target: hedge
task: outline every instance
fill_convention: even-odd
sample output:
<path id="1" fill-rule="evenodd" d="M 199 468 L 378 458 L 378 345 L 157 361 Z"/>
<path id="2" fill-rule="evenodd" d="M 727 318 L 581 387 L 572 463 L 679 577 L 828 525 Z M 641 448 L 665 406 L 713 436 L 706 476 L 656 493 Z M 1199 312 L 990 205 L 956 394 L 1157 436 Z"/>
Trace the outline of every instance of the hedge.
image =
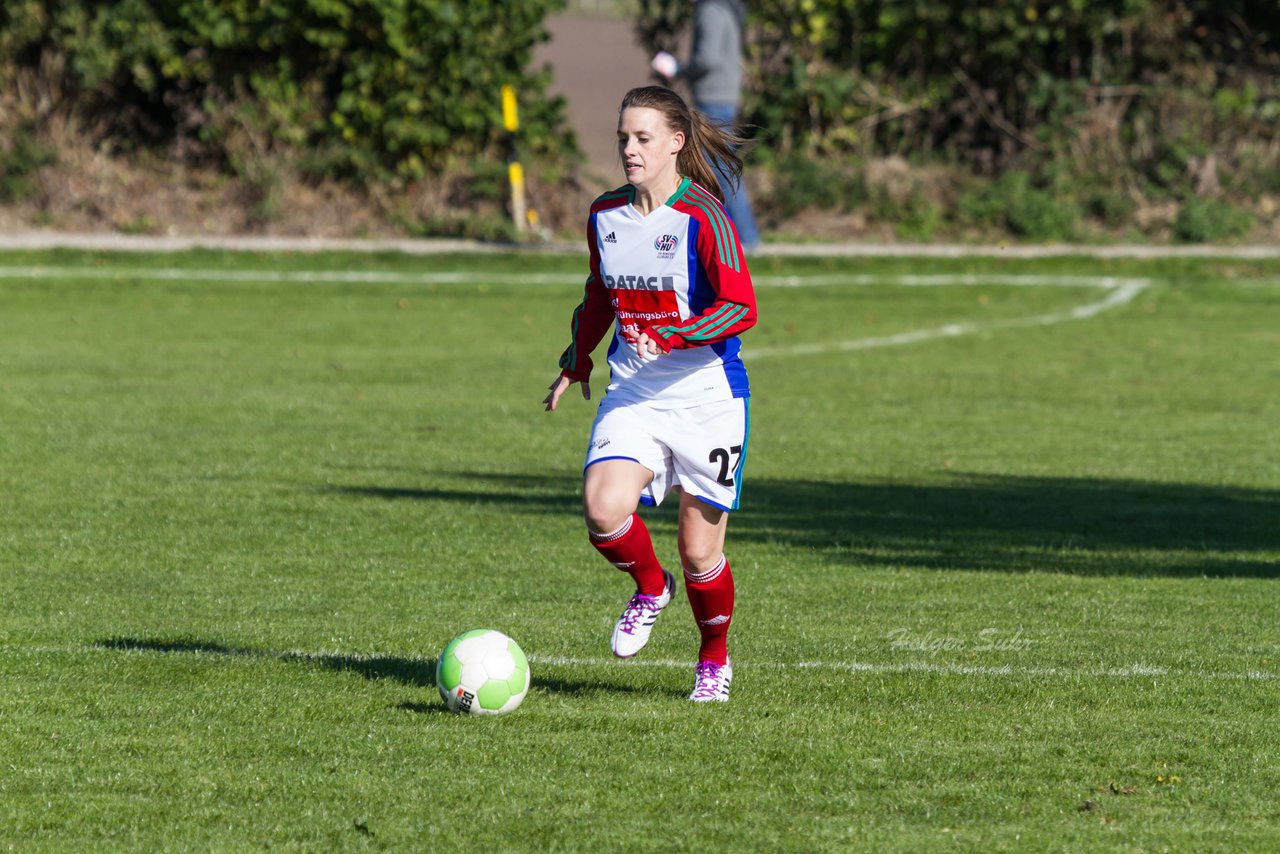
<path id="1" fill-rule="evenodd" d="M 1110 216 L 1124 206 L 1112 197 L 1118 188 L 1151 199 L 1280 191 L 1280 5 L 1271 0 L 924 0 L 757 0 L 748 4 L 748 93 L 744 118 L 754 127 L 764 155 L 850 162 L 897 156 L 918 163 L 946 163 L 991 178 L 1016 170 L 1034 176 L 1036 185 L 1077 196 L 1081 202 Z M 669 47 L 688 22 L 689 4 L 681 0 L 641 0 L 636 33 L 650 48 Z"/>
<path id="2" fill-rule="evenodd" d="M 528 71 L 534 46 L 546 36 L 541 21 L 561 0 L 173 0 L 9 0 L 0 6 L 0 83 L 12 89 L 21 79 L 34 80 L 41 97 L 24 108 L 42 115 L 59 109 L 73 113 L 115 147 L 176 145 L 188 157 L 227 157 L 229 139 L 247 135 L 255 147 L 288 150 L 293 164 L 305 174 L 363 180 L 412 180 L 441 170 L 449 161 L 500 151 L 500 84 L 511 83 L 523 94 L 522 135 L 532 154 L 560 158 L 573 151 L 560 103 L 546 96 L 547 77 Z"/>

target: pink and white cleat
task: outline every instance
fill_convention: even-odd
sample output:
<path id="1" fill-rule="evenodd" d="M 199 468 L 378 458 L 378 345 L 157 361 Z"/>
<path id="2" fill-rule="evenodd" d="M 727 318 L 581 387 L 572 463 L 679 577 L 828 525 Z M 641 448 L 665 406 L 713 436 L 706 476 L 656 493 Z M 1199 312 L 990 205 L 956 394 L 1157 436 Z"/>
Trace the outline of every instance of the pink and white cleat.
<path id="1" fill-rule="evenodd" d="M 675 588 L 674 577 L 664 569 L 664 590 L 659 596 L 644 595 L 638 592 L 630 599 L 616 624 L 611 637 L 611 646 L 614 655 L 620 658 L 630 658 L 640 652 L 647 643 L 654 624 L 660 613 L 672 600 Z"/>
<path id="2" fill-rule="evenodd" d="M 729 692 L 732 679 L 732 668 L 731 663 L 727 662 L 723 665 L 708 661 L 699 661 L 695 673 L 695 687 L 689 698 L 695 702 L 727 702 L 729 698 Z"/>

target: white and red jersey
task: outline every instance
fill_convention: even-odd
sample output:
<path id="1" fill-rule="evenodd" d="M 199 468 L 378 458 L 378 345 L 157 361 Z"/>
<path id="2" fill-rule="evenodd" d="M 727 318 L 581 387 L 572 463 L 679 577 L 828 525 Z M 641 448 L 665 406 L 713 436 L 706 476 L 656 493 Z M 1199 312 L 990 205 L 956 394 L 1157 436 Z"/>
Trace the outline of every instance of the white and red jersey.
<path id="1" fill-rule="evenodd" d="M 590 355 L 612 325 L 616 327 L 607 353 L 612 376 L 607 394 L 676 408 L 751 395 L 748 380 L 740 355 L 739 335 L 757 322 L 754 291 L 737 233 L 718 200 L 704 188 L 685 177 L 668 203 L 644 216 L 632 205 L 636 189 L 628 185 L 600 196 L 591 206 L 587 232 L 591 263 L 582 304 L 573 312 L 572 342 L 559 361 L 563 375 L 577 381 L 588 381 L 593 365 Z M 641 360 L 632 342 L 645 331 L 666 351 L 654 360 Z"/>

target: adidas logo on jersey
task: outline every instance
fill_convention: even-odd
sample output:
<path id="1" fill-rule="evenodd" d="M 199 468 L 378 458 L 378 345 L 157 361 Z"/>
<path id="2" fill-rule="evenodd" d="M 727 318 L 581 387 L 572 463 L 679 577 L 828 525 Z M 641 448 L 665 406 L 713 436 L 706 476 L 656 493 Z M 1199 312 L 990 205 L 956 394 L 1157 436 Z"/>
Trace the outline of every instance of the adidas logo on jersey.
<path id="1" fill-rule="evenodd" d="M 606 243 L 617 243 L 616 232 L 611 232 L 602 239 Z"/>

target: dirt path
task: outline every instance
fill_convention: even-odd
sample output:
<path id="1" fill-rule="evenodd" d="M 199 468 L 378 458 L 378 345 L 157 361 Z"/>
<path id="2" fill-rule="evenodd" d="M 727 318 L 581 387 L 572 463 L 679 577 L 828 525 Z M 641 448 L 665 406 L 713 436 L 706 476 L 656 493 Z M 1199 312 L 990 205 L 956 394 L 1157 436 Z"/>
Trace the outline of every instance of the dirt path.
<path id="1" fill-rule="evenodd" d="M 549 91 L 566 99 L 568 119 L 587 158 L 584 177 L 596 189 L 606 189 L 622 183 L 614 144 L 618 104 L 628 88 L 652 82 L 647 55 L 636 42 L 632 25 L 626 20 L 578 14 L 555 15 L 546 19 L 551 40 L 538 48 L 534 66 L 549 65 L 555 77 Z"/>

